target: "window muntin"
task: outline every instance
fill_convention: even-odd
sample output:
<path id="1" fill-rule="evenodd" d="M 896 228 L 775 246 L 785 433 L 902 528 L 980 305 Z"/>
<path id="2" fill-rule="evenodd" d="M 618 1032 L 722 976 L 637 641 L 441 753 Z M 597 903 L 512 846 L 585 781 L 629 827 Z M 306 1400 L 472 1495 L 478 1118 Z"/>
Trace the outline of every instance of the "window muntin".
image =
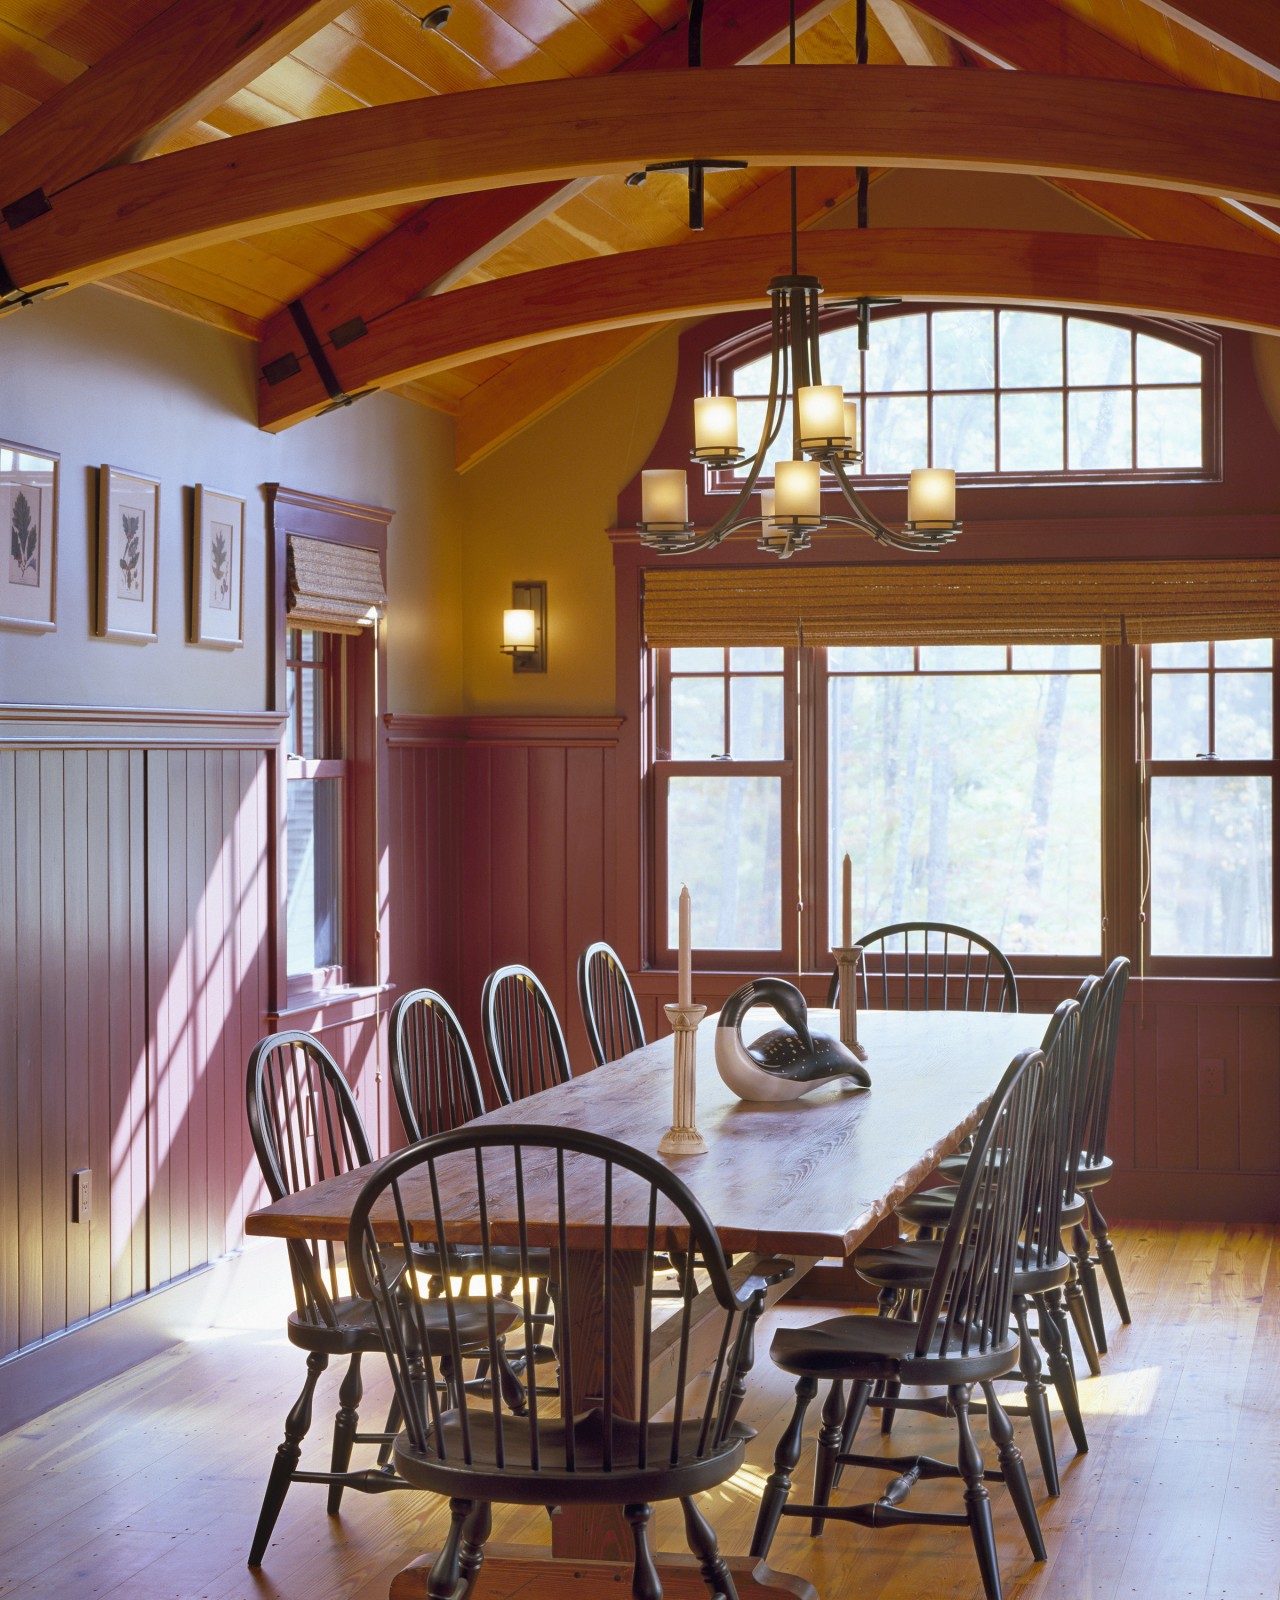
<path id="1" fill-rule="evenodd" d="M 1274 956 L 1275 764 L 1274 642 L 1264 639 L 1153 645 L 1142 651 L 1147 710 L 1143 735 L 1147 758 L 1144 824 L 1146 831 L 1148 953 L 1157 966 L 1164 960 L 1268 959 Z"/>
<path id="2" fill-rule="evenodd" d="M 846 850 L 855 864 L 854 924 L 862 929 L 904 920 L 950 921 L 978 928 L 1010 954 L 1096 955 L 1101 945 L 1100 777 L 1101 711 L 1099 650 L 1091 647 L 982 645 L 894 650 L 833 649 L 827 652 L 828 932 L 833 943 L 839 934 L 839 863 Z"/>
<path id="3" fill-rule="evenodd" d="M 822 334 L 823 377 L 858 402 L 864 462 L 850 471 L 872 478 L 894 478 L 924 464 L 952 467 L 963 477 L 1109 478 L 1148 474 L 1202 475 L 1208 468 L 1206 410 L 1212 398 L 1210 347 L 1116 321 L 1062 312 L 966 308 L 881 314 L 873 322 L 870 350 L 858 352 L 856 326 L 835 320 Z M 749 448 L 760 437 L 770 362 L 755 334 L 712 357 L 712 387 L 739 399 L 740 437 Z M 766 460 L 765 480 L 776 463 L 792 454 L 789 413 Z M 714 485 L 727 489 L 746 475 L 747 466 L 713 475 Z"/>
<path id="4" fill-rule="evenodd" d="M 342 638 L 310 629 L 288 628 L 286 640 L 286 674 L 288 723 L 287 798 L 287 891 L 286 964 L 289 980 L 321 988 L 342 981 L 343 949 L 343 866 L 346 850 L 346 806 L 349 774 L 341 739 L 341 675 L 344 651 Z"/>

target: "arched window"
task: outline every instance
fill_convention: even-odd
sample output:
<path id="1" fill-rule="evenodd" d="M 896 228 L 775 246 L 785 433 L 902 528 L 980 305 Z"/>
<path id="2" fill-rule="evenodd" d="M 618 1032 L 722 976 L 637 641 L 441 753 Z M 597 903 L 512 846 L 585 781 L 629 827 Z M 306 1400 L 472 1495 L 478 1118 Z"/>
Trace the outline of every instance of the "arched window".
<path id="1" fill-rule="evenodd" d="M 1215 473 L 1217 337 L 1208 331 L 1167 323 L 1045 310 L 914 307 L 880 314 L 871 323 L 869 350 L 859 351 L 856 319 L 833 315 L 821 335 L 823 379 L 858 401 L 863 461 L 855 471 L 868 479 L 893 480 L 924 464 L 953 468 L 962 478 L 1010 481 L 1201 478 Z M 708 353 L 711 390 L 738 396 L 741 439 L 750 446 L 761 434 L 769 376 L 768 329 L 760 327 Z M 787 418 L 767 464 L 791 454 L 791 424 Z M 715 486 L 728 489 L 746 470 L 716 474 Z"/>

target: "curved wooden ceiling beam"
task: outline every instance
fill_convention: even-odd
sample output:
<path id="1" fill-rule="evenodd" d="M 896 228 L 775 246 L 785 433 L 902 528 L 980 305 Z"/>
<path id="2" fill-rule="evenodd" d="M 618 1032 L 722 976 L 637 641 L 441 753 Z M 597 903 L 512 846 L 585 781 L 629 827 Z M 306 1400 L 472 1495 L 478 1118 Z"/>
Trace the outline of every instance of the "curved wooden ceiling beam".
<path id="1" fill-rule="evenodd" d="M 1115 237 L 987 230 L 876 229 L 814 232 L 804 236 L 801 269 L 817 276 L 830 296 L 893 295 L 906 298 L 1046 304 L 1169 315 L 1267 332 L 1280 332 L 1280 261 L 1256 255 Z M 788 270 L 786 242 L 776 235 L 631 252 L 520 274 L 413 302 L 380 320 L 365 337 L 333 353 L 335 373 L 347 392 L 406 382 L 456 365 L 579 334 L 730 311 L 765 308 L 765 287 L 774 275 Z M 308 370 L 283 383 L 260 386 L 260 426 L 277 430 L 316 412 L 327 398 Z"/>
<path id="2" fill-rule="evenodd" d="M 471 190 L 633 171 L 649 162 L 681 159 L 698 150 L 737 156 L 756 166 L 914 166 L 1017 172 L 1050 177 L 1096 178 L 1221 195 L 1259 204 L 1280 203 L 1280 103 L 1147 84 L 908 67 L 766 66 L 631 75 L 525 84 L 368 108 L 260 131 L 93 175 L 60 196 L 52 210 L 0 236 L 0 252 L 12 281 L 27 290 L 60 281 L 73 286 L 203 246 L 340 212 L 374 208 Z"/>

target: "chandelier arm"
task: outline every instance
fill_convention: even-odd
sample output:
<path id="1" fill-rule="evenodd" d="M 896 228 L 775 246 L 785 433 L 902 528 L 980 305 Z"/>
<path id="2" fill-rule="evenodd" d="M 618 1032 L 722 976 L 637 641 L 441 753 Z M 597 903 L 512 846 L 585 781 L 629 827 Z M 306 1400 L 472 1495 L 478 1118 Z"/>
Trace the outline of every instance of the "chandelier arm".
<path id="1" fill-rule="evenodd" d="M 937 550 L 952 537 L 935 534 L 893 529 L 874 515 L 864 503 L 845 471 L 843 463 L 833 457 L 823 461 L 836 477 L 845 499 L 856 514 L 854 518 L 828 518 L 823 520 L 831 522 L 839 521 L 857 527 L 880 543 L 900 550 L 917 553 Z"/>

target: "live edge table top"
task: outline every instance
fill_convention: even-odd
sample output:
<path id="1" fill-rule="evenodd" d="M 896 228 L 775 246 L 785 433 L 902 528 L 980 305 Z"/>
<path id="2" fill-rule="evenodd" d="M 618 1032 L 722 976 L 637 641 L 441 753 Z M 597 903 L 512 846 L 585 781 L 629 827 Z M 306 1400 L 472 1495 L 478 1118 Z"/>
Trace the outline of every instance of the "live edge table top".
<path id="1" fill-rule="evenodd" d="M 817 1258 L 846 1256 L 974 1129 L 1007 1064 L 1018 1051 L 1039 1045 L 1048 1017 L 1040 1014 L 863 1011 L 859 1016 L 859 1038 L 867 1049 L 872 1088 L 856 1091 L 830 1084 L 790 1103 L 749 1104 L 739 1101 L 719 1078 L 714 1061 L 714 1017 L 704 1020 L 698 1038 L 697 1122 L 709 1153 L 666 1160 L 700 1200 L 728 1252 L 788 1253 Z M 484 1124 L 549 1124 L 607 1134 L 643 1152 L 654 1153 L 672 1115 L 673 1042 L 667 1038 L 523 1102 L 486 1114 Z M 252 1236 L 345 1238 L 355 1198 L 373 1167 L 319 1184 L 251 1214 L 245 1226 Z M 430 1203 L 415 1204 L 412 1175 L 403 1182 L 409 1215 L 429 1217 Z M 838 1032 L 836 1012 L 810 1012 L 814 1031 Z M 599 1248 L 590 1216 L 584 1215 L 575 1247 Z M 753 1012 L 744 1030 L 748 1037 L 777 1022 L 769 1012 Z M 504 1185 L 496 1171 L 489 1216 L 500 1214 Z M 529 1193 L 530 1242 L 535 1243 L 541 1208 Z M 550 1185 L 545 1221 L 555 1217 Z M 614 1246 L 625 1249 L 629 1241 L 617 1233 Z"/>

